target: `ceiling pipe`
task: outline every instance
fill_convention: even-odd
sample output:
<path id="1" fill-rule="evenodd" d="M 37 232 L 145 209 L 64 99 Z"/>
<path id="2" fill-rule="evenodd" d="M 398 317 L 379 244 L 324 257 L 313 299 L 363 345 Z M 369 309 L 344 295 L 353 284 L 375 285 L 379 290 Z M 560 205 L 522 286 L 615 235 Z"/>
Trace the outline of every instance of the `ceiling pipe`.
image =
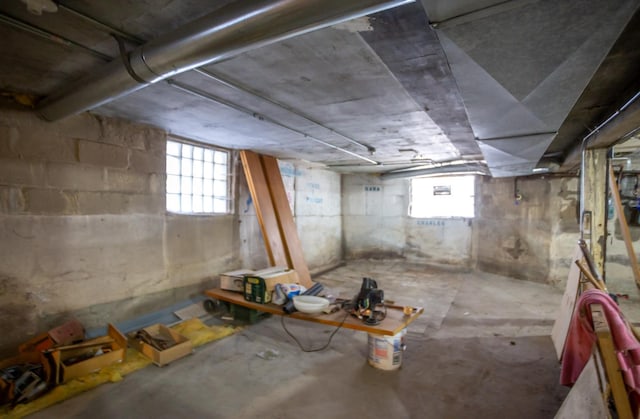
<path id="1" fill-rule="evenodd" d="M 332 133 L 355 145 L 365 149 L 372 155 L 376 152 L 375 148 L 367 144 L 358 141 L 334 129 L 329 127 L 308 115 L 289 106 L 279 102 L 246 86 L 242 85 L 238 81 L 233 81 L 228 78 L 209 70 L 203 69 L 195 69 L 194 71 L 204 76 L 233 89 L 255 97 L 287 111 Z"/>
<path id="2" fill-rule="evenodd" d="M 0 22 L 40 37 L 54 43 L 68 47 L 74 47 L 83 50 L 96 57 L 107 61 L 111 60 L 111 57 L 98 51 L 69 39 L 57 34 L 35 26 L 21 20 L 15 18 L 3 13 L 0 13 Z"/>
<path id="3" fill-rule="evenodd" d="M 124 63 L 117 60 L 112 62 L 63 91 L 45 99 L 39 107 L 38 112 L 45 120 L 54 121 L 100 106 L 139 90 L 151 84 L 189 70 L 235 56 L 241 53 L 348 20 L 409 3 L 414 0 L 259 0 L 250 2 L 237 1 L 199 19 L 134 49 L 125 58 Z"/>
<path id="4" fill-rule="evenodd" d="M 312 136 L 304 132 L 289 126 L 267 116 L 258 113 L 250 109 L 226 100 L 220 97 L 172 79 L 166 80 L 169 85 L 182 91 L 198 97 L 215 103 L 220 104 L 240 112 L 244 113 L 257 119 L 280 127 L 286 129 L 302 136 L 302 137 L 357 158 L 374 165 L 380 165 L 380 163 L 369 158 L 332 144 Z"/>
<path id="5" fill-rule="evenodd" d="M 386 180 L 391 179 L 408 178 L 432 175 L 459 175 L 468 174 L 489 175 L 488 171 L 485 165 L 481 163 L 469 163 L 463 164 L 446 165 L 415 170 L 408 170 L 387 172 L 380 175 L 380 178 Z"/>
<path id="6" fill-rule="evenodd" d="M 585 180 L 586 160 L 586 152 L 588 144 L 592 137 L 633 104 L 636 100 L 640 98 L 640 90 L 635 95 L 610 116 L 582 139 L 580 151 L 581 155 L 580 174 L 580 209 L 579 207 L 580 215 L 579 225 L 580 231 L 580 238 L 584 239 L 584 216 L 586 209 L 585 204 L 586 178 Z"/>

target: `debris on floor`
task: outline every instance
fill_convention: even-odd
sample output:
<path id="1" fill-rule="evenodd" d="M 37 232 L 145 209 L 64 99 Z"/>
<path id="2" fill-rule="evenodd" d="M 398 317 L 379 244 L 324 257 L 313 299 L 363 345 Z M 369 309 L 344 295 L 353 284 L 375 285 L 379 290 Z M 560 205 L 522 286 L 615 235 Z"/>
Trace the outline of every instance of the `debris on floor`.
<path id="1" fill-rule="evenodd" d="M 89 374 L 72 379 L 65 383 L 55 386 L 52 390 L 40 397 L 26 404 L 20 404 L 12 408 L 8 406 L 0 407 L 0 416 L 7 419 L 23 417 L 43 409 L 108 382 L 116 382 L 122 380 L 124 376 L 149 365 L 153 362 L 137 350 L 128 347 L 126 351 L 125 361 L 111 365 Z M 171 327 L 171 329 L 190 340 L 194 347 L 200 346 L 212 341 L 224 338 L 242 330 L 242 327 L 219 326 L 207 326 L 199 318 L 193 318 Z"/>
<path id="2" fill-rule="evenodd" d="M 263 359 L 268 360 L 274 359 L 279 357 L 280 354 L 278 350 L 272 349 L 268 349 L 257 353 L 255 355 Z"/>

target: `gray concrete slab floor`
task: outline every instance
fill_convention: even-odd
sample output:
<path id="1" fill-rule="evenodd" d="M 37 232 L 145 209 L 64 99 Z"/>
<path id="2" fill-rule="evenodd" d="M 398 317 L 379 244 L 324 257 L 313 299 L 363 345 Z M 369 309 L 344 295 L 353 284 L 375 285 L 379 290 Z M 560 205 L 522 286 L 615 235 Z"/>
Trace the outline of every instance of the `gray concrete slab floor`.
<path id="1" fill-rule="evenodd" d="M 35 414 L 32 418 L 184 418 L 390 418 L 552 418 L 568 391 L 558 384 L 559 367 L 549 335 L 561 297 L 562 291 L 549 286 L 487 274 L 409 264 L 399 261 L 355 261 L 315 279 L 348 298 L 356 294 L 365 275 L 376 279 L 386 298 L 400 303 L 425 306 L 425 314 L 409 328 L 401 369 L 387 371 L 368 366 L 367 334 L 350 330 L 339 330 L 327 350 L 311 353 L 303 352 L 282 328 L 280 316 L 271 317 L 247 328 L 238 334 L 198 348 L 194 354 L 163 368 L 149 367 L 129 375 L 121 382 L 104 385 Z M 285 318 L 287 328 L 307 347 L 321 347 L 334 328 Z"/>

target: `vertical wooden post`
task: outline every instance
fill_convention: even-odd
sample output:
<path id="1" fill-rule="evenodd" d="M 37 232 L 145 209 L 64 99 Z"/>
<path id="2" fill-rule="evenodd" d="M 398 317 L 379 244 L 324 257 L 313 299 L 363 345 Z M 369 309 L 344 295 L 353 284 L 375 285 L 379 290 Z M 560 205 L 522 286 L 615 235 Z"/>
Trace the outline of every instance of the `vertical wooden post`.
<path id="1" fill-rule="evenodd" d="M 585 213 L 590 211 L 591 215 L 590 230 L 584 239 L 590 239 L 590 248 L 596 268 L 602 277 L 605 278 L 606 239 L 607 235 L 606 223 L 607 211 L 607 149 L 592 149 L 585 152 L 585 157 L 584 189 L 583 194 Z"/>
<path id="2" fill-rule="evenodd" d="M 596 333 L 598 346 L 605 368 L 607 379 L 611 387 L 611 390 L 619 419 L 633 418 L 629 398 L 621 372 L 620 364 L 616 355 L 616 349 L 613 342 L 609 325 L 608 324 L 601 304 L 591 304 L 590 307 L 594 329 Z"/>

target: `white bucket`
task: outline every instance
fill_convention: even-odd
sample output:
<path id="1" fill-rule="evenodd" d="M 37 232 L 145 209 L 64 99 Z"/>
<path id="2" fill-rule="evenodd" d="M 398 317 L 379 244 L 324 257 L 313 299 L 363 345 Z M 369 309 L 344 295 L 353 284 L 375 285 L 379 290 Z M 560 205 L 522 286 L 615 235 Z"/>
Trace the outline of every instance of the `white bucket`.
<path id="1" fill-rule="evenodd" d="M 402 361 L 402 353 L 405 349 L 404 337 L 407 329 L 403 329 L 402 331 L 392 336 L 383 335 L 368 333 L 368 340 L 369 352 L 368 363 L 373 367 L 385 370 L 394 370 L 400 368 Z"/>

